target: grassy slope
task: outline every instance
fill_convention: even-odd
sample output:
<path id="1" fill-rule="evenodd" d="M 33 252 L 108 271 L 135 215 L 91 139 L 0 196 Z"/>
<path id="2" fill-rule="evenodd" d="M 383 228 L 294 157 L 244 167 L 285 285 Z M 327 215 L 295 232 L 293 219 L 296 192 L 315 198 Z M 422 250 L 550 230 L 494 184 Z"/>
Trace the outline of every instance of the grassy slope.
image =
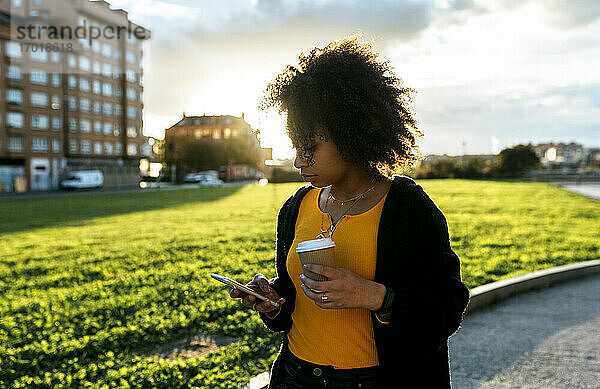
<path id="1" fill-rule="evenodd" d="M 172 386 L 178 380 L 200 387 L 237 387 L 254 374 L 268 368 L 279 338 L 268 333 L 257 318 L 227 297 L 227 290 L 208 277 L 211 272 L 230 275 L 241 281 L 249 280 L 257 271 L 274 277 L 274 243 L 276 214 L 282 203 L 300 184 L 271 184 L 265 187 L 258 186 L 161 192 L 75 195 L 0 202 L 0 230 L 2 237 L 0 262 L 0 382 L 34 383 L 52 386 L 71 378 L 75 383 L 128 383 L 132 385 Z M 541 183 L 518 183 L 457 180 L 424 180 L 419 182 L 447 217 L 453 247 L 461 259 L 463 280 L 470 287 L 548 267 L 600 257 L 600 203 Z M 243 341 L 207 358 L 161 363 L 138 356 L 157 344 L 202 331 L 239 336 Z"/>

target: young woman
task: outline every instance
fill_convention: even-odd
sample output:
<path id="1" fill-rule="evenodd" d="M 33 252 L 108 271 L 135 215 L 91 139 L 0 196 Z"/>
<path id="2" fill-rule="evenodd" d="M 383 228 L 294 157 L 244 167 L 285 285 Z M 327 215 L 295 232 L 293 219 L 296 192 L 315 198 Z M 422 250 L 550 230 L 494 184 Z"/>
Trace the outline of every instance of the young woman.
<path id="1" fill-rule="evenodd" d="M 301 55 L 299 67 L 288 66 L 268 87 L 262 106 L 275 106 L 287 113 L 287 131 L 297 152 L 294 165 L 310 185 L 303 186 L 282 205 L 277 218 L 276 278 L 269 280 L 259 273 L 247 285 L 279 304 L 279 308 L 237 290 L 230 290 L 231 297 L 243 299 L 241 304 L 258 312 L 268 329 L 285 332 L 280 352 L 273 365 L 269 388 L 450 388 L 447 340 L 458 328 L 469 298 L 469 291 L 461 281 L 459 259 L 450 248 L 446 218 L 421 187 L 408 177 L 395 174 L 412 165 L 419 157 L 414 135 L 422 135 L 416 128 L 407 103 L 410 89 L 402 88 L 386 62 L 378 62 L 371 45 L 362 44 L 353 36 Z M 304 276 L 296 249 L 299 242 L 329 236 L 335 243 L 335 267 L 311 265 L 307 269 L 328 277 L 327 281 L 317 282 Z"/>

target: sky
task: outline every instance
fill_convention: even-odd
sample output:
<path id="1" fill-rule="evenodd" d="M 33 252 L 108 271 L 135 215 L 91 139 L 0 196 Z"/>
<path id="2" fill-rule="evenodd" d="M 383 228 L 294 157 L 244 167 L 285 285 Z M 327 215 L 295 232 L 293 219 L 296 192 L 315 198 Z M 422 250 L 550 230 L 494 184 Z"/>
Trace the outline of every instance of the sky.
<path id="1" fill-rule="evenodd" d="M 274 112 L 260 112 L 257 107 L 268 83 L 289 64 L 296 65 L 299 54 L 355 33 L 362 33 L 363 41 L 373 44 L 381 60 L 388 60 L 405 87 L 417 90 L 412 107 L 418 128 L 425 135 L 417 141 L 423 154 L 493 154 L 519 143 L 576 142 L 588 147 L 600 147 L 600 0 L 416 0 L 394 1 L 338 0 L 179 0 L 109 0 L 113 8 L 122 8 L 129 12 L 130 19 L 152 31 L 152 39 L 144 44 L 144 135 L 162 138 L 165 129 L 176 123 L 183 115 L 242 115 L 254 129 L 259 129 L 261 146 L 273 148 L 273 158 L 291 158 L 295 153 L 285 132 L 285 118 Z"/>

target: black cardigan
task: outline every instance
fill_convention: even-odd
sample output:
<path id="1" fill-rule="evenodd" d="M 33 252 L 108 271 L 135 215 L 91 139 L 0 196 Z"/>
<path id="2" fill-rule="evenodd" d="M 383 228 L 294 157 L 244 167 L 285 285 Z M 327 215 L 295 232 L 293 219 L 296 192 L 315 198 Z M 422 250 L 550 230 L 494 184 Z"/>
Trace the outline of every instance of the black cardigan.
<path id="1" fill-rule="evenodd" d="M 408 177 L 395 175 L 383 207 L 378 229 L 376 267 L 374 281 L 385 282 L 392 287 L 395 293 L 391 324 L 385 325 L 379 322 L 371 311 L 375 340 L 380 365 L 383 369 L 385 388 L 450 388 L 450 381 L 447 340 L 459 327 L 469 299 L 469 291 L 461 281 L 459 259 L 450 246 L 446 218 L 421 187 Z M 306 193 L 316 187 L 306 184 L 284 202 L 277 217 L 276 258 L 277 278 L 270 280 L 271 286 L 286 300 L 279 315 L 272 319 L 261 313 L 260 317 L 271 331 L 285 331 L 282 348 L 288 346 L 287 332 L 292 328 L 292 314 L 295 304 L 296 290 L 286 268 L 287 255 L 295 235 L 295 226 L 301 201 Z M 275 387 L 281 376 L 281 349 L 272 367 L 270 388 Z"/>

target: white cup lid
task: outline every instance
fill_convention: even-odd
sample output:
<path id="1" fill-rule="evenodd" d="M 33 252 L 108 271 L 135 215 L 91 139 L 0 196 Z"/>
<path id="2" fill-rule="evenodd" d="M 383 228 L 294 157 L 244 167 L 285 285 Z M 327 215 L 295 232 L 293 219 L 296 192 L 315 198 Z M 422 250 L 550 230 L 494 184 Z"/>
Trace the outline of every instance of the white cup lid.
<path id="1" fill-rule="evenodd" d="M 297 249 L 296 247 L 296 252 L 301 252 L 310 251 L 335 247 L 335 242 L 330 238 L 320 238 L 322 239 L 317 239 L 304 241 L 299 243 Z"/>

